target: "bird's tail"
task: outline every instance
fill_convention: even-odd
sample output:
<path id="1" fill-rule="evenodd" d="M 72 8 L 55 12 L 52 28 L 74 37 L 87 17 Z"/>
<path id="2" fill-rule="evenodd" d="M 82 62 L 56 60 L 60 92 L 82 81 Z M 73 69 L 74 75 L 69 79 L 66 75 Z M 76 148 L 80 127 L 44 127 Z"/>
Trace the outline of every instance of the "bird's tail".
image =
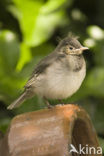
<path id="1" fill-rule="evenodd" d="M 11 109 L 19 107 L 26 99 L 26 94 L 28 93 L 25 92 L 11 104 L 6 108 L 8 109 L 12 110 Z"/>

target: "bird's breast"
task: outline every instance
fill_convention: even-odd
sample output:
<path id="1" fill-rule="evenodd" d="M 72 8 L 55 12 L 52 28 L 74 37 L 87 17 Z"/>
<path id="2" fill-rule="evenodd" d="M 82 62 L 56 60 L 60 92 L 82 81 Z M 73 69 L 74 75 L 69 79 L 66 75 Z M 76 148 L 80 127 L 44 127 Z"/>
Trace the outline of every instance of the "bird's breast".
<path id="1" fill-rule="evenodd" d="M 57 62 L 53 63 L 50 68 L 48 68 L 45 74 L 40 78 L 41 80 L 39 85 L 41 90 L 38 90 L 39 94 L 46 97 L 46 98 L 53 99 L 63 99 L 68 97 L 75 93 L 79 88 L 85 76 L 86 72 L 85 60 L 84 62 L 83 60 L 83 64 L 80 70 L 76 70 L 74 69 L 79 67 L 78 66 L 75 61 L 74 63 L 76 64 L 73 64 L 72 60 L 68 62 L 68 60 L 67 59 L 65 63 L 64 61 L 66 60 L 59 62 Z"/>

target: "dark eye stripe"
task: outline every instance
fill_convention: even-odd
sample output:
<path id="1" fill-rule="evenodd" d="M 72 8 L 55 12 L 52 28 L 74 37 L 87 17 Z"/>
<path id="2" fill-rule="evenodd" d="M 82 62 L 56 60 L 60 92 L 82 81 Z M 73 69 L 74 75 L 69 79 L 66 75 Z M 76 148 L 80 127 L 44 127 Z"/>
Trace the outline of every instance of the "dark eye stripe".
<path id="1" fill-rule="evenodd" d="M 73 47 L 69 47 L 70 50 L 73 50 Z"/>

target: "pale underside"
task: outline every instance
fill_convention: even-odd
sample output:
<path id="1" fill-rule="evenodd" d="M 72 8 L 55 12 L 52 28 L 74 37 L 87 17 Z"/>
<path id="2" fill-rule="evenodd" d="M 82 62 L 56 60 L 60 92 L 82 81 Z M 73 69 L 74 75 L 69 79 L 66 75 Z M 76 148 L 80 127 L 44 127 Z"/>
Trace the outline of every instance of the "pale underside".
<path id="1" fill-rule="evenodd" d="M 42 97 L 46 97 L 48 99 L 64 99 L 71 96 L 72 95 L 78 90 L 81 85 L 86 73 L 85 61 L 83 60 L 84 62 L 82 63 L 84 63 L 81 69 L 82 70 L 80 70 L 76 72 L 72 70 L 69 69 L 69 70 L 62 65 L 62 61 L 61 63 L 54 62 L 51 66 L 51 69 L 49 66 L 45 72 L 45 73 L 38 75 L 40 76 L 35 77 L 31 79 L 31 81 L 33 88 L 34 95 L 36 94 Z M 70 63 L 73 64 L 73 62 Z M 32 80 L 32 79 L 33 79 L 33 83 Z M 63 63 L 64 65 L 64 62 Z"/>

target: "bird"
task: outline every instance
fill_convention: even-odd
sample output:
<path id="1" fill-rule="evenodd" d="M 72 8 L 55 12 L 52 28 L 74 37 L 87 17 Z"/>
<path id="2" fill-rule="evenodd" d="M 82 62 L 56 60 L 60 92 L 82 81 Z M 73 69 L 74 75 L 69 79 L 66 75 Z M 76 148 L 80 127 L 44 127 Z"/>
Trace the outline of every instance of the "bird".
<path id="1" fill-rule="evenodd" d="M 48 108 L 49 108 L 53 107 L 51 106 L 48 100 L 51 99 L 55 99 L 60 100 L 65 99 L 72 96 L 80 87 L 85 77 L 86 73 L 86 63 L 83 55 L 83 51 L 87 50 L 88 48 L 81 45 L 81 43 L 79 42 L 77 37 L 68 35 L 63 39 L 59 42 L 54 51 L 53 51 L 48 55 L 43 58 L 36 66 L 31 75 L 29 79 L 24 87 L 24 90 L 20 97 L 16 99 L 13 103 L 8 106 L 7 109 L 12 109 L 18 107 L 26 100 L 36 95 L 42 97 L 44 100 Z"/>

